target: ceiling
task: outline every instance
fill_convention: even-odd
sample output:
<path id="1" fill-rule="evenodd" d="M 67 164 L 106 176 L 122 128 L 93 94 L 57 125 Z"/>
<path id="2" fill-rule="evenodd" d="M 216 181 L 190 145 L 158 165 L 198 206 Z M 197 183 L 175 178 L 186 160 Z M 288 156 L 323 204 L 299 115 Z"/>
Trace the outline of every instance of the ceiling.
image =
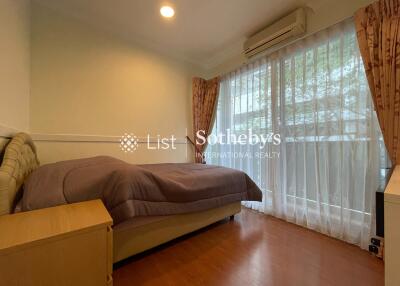
<path id="1" fill-rule="evenodd" d="M 250 35 L 295 9 L 306 5 L 307 0 L 172 0 L 168 1 L 156 0 L 34 0 L 45 6 L 82 20 L 96 27 L 113 33 L 161 53 L 208 68 L 219 63 L 216 54 L 220 58 L 231 47 L 241 45 L 244 38 Z M 167 19 L 160 17 L 159 10 L 162 4 L 168 4 L 174 7 L 176 16 L 172 19 Z"/>

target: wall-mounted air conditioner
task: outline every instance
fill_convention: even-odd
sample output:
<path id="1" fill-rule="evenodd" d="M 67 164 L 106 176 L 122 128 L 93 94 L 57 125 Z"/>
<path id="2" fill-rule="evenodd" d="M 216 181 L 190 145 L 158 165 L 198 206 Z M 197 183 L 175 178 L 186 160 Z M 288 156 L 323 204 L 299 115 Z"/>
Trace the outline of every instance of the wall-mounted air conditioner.
<path id="1" fill-rule="evenodd" d="M 287 39 L 297 37 L 305 33 L 306 22 L 304 9 L 300 8 L 269 26 L 247 39 L 244 45 L 244 54 L 248 57 L 252 56 L 276 45 Z"/>

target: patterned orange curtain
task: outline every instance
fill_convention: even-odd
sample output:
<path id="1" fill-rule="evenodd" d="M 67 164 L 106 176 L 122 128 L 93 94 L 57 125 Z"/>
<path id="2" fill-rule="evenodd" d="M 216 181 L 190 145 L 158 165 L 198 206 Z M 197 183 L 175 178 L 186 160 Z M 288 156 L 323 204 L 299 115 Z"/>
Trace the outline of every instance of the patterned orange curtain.
<path id="1" fill-rule="evenodd" d="M 355 21 L 358 41 L 375 107 L 387 150 L 391 159 L 393 164 L 400 164 L 400 158 L 399 152 L 400 114 L 400 25 L 400 0 L 381 0 L 357 11 L 355 15 Z"/>
<path id="2" fill-rule="evenodd" d="M 218 77 L 210 80 L 206 80 L 201 78 L 193 78 L 192 86 L 193 100 L 193 128 L 194 134 L 195 156 L 195 163 L 205 163 L 204 158 L 203 152 L 205 152 L 206 144 L 201 145 L 196 143 L 196 135 L 199 130 L 204 131 L 204 137 L 206 137 L 210 134 L 212 126 L 212 122 L 215 109 L 217 101 L 219 90 L 219 83 L 220 81 Z"/>

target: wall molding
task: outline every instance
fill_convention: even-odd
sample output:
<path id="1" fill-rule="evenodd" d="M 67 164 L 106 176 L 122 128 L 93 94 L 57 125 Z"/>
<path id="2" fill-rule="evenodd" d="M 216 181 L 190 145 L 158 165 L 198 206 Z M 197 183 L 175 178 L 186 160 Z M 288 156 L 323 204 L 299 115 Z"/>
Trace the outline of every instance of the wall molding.
<path id="1" fill-rule="evenodd" d="M 40 133 L 32 133 L 31 136 L 34 141 L 45 142 L 97 142 L 101 143 L 102 142 L 106 143 L 119 142 L 120 137 L 118 136 L 109 136 L 97 135 L 75 134 L 62 134 Z"/>
<path id="2" fill-rule="evenodd" d="M 31 133 L 3 125 L 0 124 L 0 138 L 12 138 L 16 134 L 20 132 L 24 132 L 29 133 L 33 141 L 40 142 L 54 142 L 85 143 L 119 143 L 122 135 L 121 136 L 101 135 L 77 134 L 63 134 L 41 133 Z M 175 143 L 176 144 L 186 144 L 191 143 L 184 137 L 177 137 Z M 138 137 L 138 144 L 147 144 L 148 142 L 147 137 Z M 158 137 L 150 137 L 149 143 L 153 144 L 158 142 Z"/>
<path id="3" fill-rule="evenodd" d="M 40 142 L 58 142 L 81 143 L 119 143 L 122 136 L 93 135 L 83 134 L 59 134 L 37 133 L 32 133 L 31 136 L 33 141 Z M 177 137 L 175 143 L 176 144 L 187 144 L 189 143 L 186 138 L 182 137 Z M 147 137 L 138 137 L 138 144 L 147 144 L 148 142 Z M 150 137 L 149 143 L 153 144 L 158 142 L 158 137 Z"/>

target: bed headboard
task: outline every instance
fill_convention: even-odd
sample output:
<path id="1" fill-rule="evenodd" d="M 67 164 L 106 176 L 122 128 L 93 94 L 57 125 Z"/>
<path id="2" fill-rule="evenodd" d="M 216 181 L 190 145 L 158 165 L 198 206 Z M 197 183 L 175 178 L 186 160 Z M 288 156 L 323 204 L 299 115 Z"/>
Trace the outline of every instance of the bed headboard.
<path id="1" fill-rule="evenodd" d="M 9 214 L 13 209 L 16 199 L 16 197 L 20 190 L 26 177 L 39 166 L 39 162 L 37 158 L 36 149 L 30 136 L 24 133 L 18 133 L 7 143 L 1 153 L 0 178 L 0 215 Z"/>

